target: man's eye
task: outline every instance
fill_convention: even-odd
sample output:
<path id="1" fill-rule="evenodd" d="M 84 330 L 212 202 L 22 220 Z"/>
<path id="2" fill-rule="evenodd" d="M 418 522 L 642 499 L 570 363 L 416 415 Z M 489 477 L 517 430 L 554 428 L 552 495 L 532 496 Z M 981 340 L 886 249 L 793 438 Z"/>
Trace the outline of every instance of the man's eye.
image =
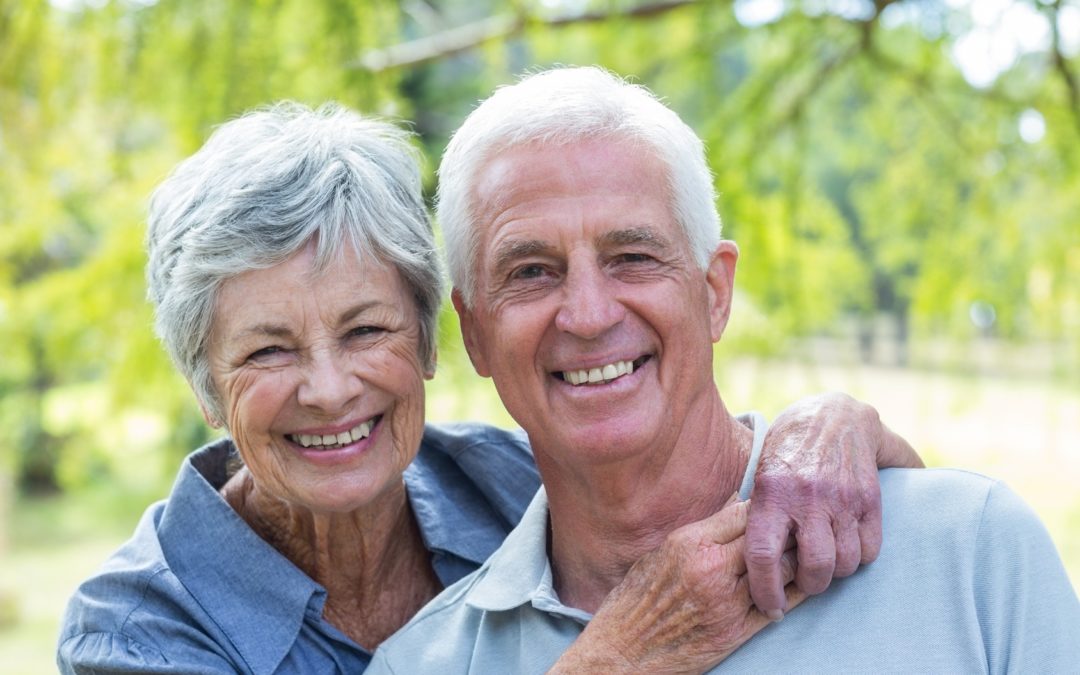
<path id="1" fill-rule="evenodd" d="M 646 254 L 640 253 L 625 253 L 617 256 L 617 262 L 628 263 L 639 263 L 651 261 L 652 257 Z"/>
<path id="2" fill-rule="evenodd" d="M 534 279 L 539 278 L 545 274 L 544 268 L 540 265 L 527 265 L 517 269 L 513 274 L 513 278 L 518 279 Z"/>

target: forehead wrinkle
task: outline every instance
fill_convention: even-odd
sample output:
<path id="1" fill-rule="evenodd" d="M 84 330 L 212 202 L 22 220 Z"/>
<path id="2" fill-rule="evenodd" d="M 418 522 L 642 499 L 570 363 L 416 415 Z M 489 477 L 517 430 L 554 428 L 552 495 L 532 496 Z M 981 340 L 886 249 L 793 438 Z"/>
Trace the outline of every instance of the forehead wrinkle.
<path id="1" fill-rule="evenodd" d="M 237 335 L 237 339 L 243 339 L 251 337 L 269 337 L 282 339 L 292 337 L 293 331 L 284 325 L 267 323 L 261 323 L 244 329 Z"/>

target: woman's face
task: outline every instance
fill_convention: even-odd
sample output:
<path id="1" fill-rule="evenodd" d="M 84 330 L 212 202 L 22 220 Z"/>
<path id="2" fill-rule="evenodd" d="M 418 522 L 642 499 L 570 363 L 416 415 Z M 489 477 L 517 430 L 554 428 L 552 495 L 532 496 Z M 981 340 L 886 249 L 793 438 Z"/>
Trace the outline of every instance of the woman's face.
<path id="1" fill-rule="evenodd" d="M 210 337 L 209 356 L 213 381 L 223 401 L 227 426 L 258 488 L 298 506 L 317 512 L 348 512 L 372 503 L 402 486 L 401 474 L 417 453 L 423 430 L 425 374 L 418 357 L 419 331 L 415 303 L 395 268 L 356 256 L 351 248 L 322 274 L 312 271 L 314 245 L 309 245 L 289 259 L 269 269 L 246 272 L 225 282 L 219 293 Z"/>

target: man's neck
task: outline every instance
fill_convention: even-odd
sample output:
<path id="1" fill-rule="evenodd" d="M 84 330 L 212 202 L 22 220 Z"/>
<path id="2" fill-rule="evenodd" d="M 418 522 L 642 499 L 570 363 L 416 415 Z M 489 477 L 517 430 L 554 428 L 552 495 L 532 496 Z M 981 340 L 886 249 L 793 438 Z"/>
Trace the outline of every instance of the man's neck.
<path id="1" fill-rule="evenodd" d="M 673 448 L 656 450 L 647 457 L 665 457 L 662 463 L 649 462 L 648 458 L 595 468 L 570 475 L 560 467 L 543 461 L 542 449 L 536 454 L 548 495 L 551 531 L 550 552 L 556 589 L 563 604 L 593 612 L 641 556 L 657 548 L 671 531 L 716 513 L 738 489 L 747 466 L 754 433 L 728 414 L 718 396 L 709 410 L 681 431 Z"/>

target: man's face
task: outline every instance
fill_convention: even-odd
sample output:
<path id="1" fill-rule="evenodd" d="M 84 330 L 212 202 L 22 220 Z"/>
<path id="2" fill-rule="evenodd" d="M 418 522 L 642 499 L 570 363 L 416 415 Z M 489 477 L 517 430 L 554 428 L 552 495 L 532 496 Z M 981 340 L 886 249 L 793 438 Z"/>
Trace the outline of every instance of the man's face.
<path id="1" fill-rule="evenodd" d="M 479 374 L 492 377 L 508 411 L 529 434 L 537 451 L 568 467 L 613 462 L 641 455 L 662 462 L 686 421 L 697 412 L 704 417 L 716 388 L 712 380 L 712 343 L 720 337 L 727 319 L 737 248 L 730 242 L 722 242 L 706 271 L 696 265 L 684 233 L 672 216 L 664 180 L 664 165 L 639 147 L 612 139 L 592 139 L 563 147 L 521 146 L 498 154 L 478 173 L 474 202 L 481 232 L 474 306 L 466 309 L 455 294 L 467 347 Z"/>

